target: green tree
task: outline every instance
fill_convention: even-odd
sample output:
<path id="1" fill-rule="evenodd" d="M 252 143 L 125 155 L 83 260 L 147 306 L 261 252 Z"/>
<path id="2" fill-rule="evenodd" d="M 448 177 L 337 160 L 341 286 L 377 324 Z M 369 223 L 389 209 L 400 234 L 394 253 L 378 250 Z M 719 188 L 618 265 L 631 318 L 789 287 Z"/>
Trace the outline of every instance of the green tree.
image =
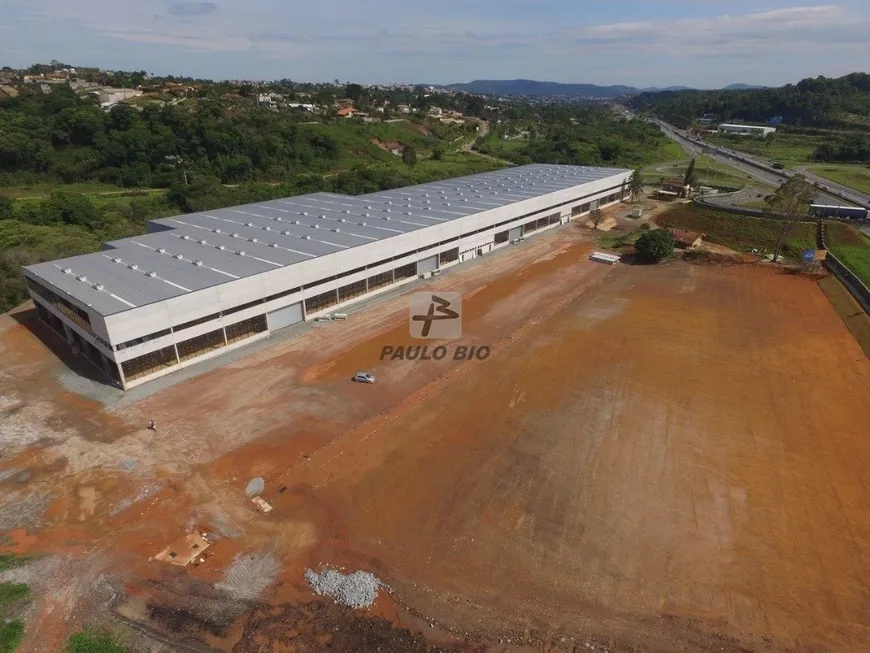
<path id="1" fill-rule="evenodd" d="M 413 147 L 407 146 L 404 150 L 402 154 L 402 159 L 404 163 L 410 166 L 416 165 L 417 161 L 417 155 L 416 151 Z"/>
<path id="2" fill-rule="evenodd" d="M 635 242 L 635 249 L 639 258 L 644 261 L 651 263 L 656 263 L 671 255 L 674 249 L 675 242 L 671 233 L 667 229 L 648 230 Z"/>
<path id="3" fill-rule="evenodd" d="M 433 159 L 439 161 L 443 160 L 445 152 L 444 148 L 440 146 L 437 146 L 433 149 L 432 156 Z"/>
<path id="4" fill-rule="evenodd" d="M 786 216 L 786 220 L 782 224 L 773 255 L 773 261 L 777 262 L 784 246 L 801 217 L 807 216 L 809 208 L 815 199 L 816 191 L 813 185 L 806 180 L 802 175 L 794 175 L 778 188 L 766 201 L 772 212 Z"/>
<path id="5" fill-rule="evenodd" d="M 83 195 L 60 190 L 51 193 L 41 204 L 41 210 L 44 222 L 48 224 L 62 224 L 82 226 L 90 230 L 97 229 L 103 225 L 103 220 L 101 215 L 89 198 Z"/>
<path id="6" fill-rule="evenodd" d="M 687 168 L 684 178 L 684 184 L 688 186 L 694 186 L 695 180 L 695 175 L 694 173 L 696 161 L 693 157 L 690 162 Z"/>
<path id="7" fill-rule="evenodd" d="M 593 228 L 597 228 L 601 223 L 603 219 L 603 211 L 599 208 L 595 208 L 590 214 L 590 219 L 593 225 Z"/>
<path id="8" fill-rule="evenodd" d="M 362 98 L 364 91 L 363 87 L 359 84 L 353 83 L 347 83 L 345 90 L 345 97 L 354 100 L 355 102 L 360 100 Z"/>
<path id="9" fill-rule="evenodd" d="M 643 191 L 643 180 L 639 170 L 635 169 L 629 181 L 629 192 L 633 201 L 640 197 Z"/>

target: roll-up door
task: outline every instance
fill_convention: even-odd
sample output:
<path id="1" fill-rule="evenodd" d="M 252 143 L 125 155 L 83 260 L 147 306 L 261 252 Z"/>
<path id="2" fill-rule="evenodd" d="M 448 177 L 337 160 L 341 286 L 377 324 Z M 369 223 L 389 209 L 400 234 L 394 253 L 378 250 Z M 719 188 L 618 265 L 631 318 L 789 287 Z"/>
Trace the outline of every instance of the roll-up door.
<path id="1" fill-rule="evenodd" d="M 518 227 L 511 228 L 509 232 L 509 239 L 514 240 L 522 237 L 522 226 Z"/>
<path id="2" fill-rule="evenodd" d="M 422 260 L 418 261 L 417 266 L 417 274 L 420 275 L 425 273 L 432 272 L 438 269 L 438 255 L 435 255 Z"/>
<path id="3" fill-rule="evenodd" d="M 267 323 L 269 331 L 274 331 L 302 321 L 303 319 L 303 311 L 301 301 L 286 307 L 267 313 Z"/>

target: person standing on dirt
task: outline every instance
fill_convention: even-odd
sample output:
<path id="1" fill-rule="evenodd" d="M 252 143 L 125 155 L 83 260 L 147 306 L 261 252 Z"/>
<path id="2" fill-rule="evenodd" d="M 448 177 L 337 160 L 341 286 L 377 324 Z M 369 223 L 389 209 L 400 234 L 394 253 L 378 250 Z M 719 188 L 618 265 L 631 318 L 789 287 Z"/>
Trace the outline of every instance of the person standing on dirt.
<path id="1" fill-rule="evenodd" d="M 156 424 L 154 420 L 150 420 L 148 425 L 148 429 L 156 432 Z"/>

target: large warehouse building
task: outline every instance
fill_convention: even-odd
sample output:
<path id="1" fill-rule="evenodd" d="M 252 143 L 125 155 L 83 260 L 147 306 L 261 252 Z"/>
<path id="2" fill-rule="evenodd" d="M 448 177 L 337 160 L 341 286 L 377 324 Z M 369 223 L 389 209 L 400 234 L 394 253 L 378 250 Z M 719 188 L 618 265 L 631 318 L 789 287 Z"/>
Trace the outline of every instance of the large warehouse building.
<path id="1" fill-rule="evenodd" d="M 520 238 L 560 224 L 621 200 L 627 195 L 631 170 L 551 165 L 531 165 L 359 196 L 319 193 L 155 220 L 146 235 L 106 243 L 101 252 L 28 266 L 23 271 L 39 317 L 65 339 L 76 352 L 86 358 L 124 390 L 273 332 L 439 269 L 480 256 Z"/>

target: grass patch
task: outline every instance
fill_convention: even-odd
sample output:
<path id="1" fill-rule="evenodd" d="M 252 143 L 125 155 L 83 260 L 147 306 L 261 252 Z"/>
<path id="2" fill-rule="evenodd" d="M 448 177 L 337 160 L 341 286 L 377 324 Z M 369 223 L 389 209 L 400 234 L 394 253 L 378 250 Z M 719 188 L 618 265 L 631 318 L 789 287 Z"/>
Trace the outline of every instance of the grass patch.
<path id="1" fill-rule="evenodd" d="M 672 208 L 654 219 L 659 226 L 688 230 L 703 233 L 709 242 L 745 252 L 755 249 L 772 252 L 776 245 L 783 223 L 782 221 L 743 216 L 701 207 L 691 204 L 683 204 Z M 812 223 L 797 223 L 783 250 L 783 254 L 787 259 L 798 260 L 803 249 L 816 249 L 816 225 Z"/>
<path id="2" fill-rule="evenodd" d="M 870 239 L 869 239 L 847 224 L 830 222 L 826 224 L 827 245 L 831 252 L 858 277 L 865 285 L 870 286 Z"/>
<path id="3" fill-rule="evenodd" d="M 611 235 L 610 234 L 601 236 L 598 241 L 601 247 L 611 249 L 622 249 L 629 246 L 633 246 L 636 242 L 646 230 L 642 229 L 637 229 L 627 233 Z"/>
<path id="4" fill-rule="evenodd" d="M 778 132 L 769 138 L 715 135 L 711 134 L 704 136 L 705 140 L 712 144 L 744 152 L 772 161 L 778 161 L 789 167 L 808 163 L 819 146 L 830 139 L 821 135 L 792 134 L 785 132 Z"/>
<path id="5" fill-rule="evenodd" d="M 16 554 L 2 554 L 0 557 L 0 572 L 15 568 L 26 564 L 29 562 L 29 558 L 15 555 Z"/>
<path id="6" fill-rule="evenodd" d="M 69 638 L 66 650 L 66 653 L 125 653 L 125 649 L 119 644 L 109 635 L 92 630 L 87 629 L 74 634 Z"/>
<path id="7" fill-rule="evenodd" d="M 809 171 L 819 176 L 823 177 L 832 181 L 865 193 L 870 193 L 870 166 L 856 165 L 815 165 L 809 167 Z"/>
<path id="8" fill-rule="evenodd" d="M 138 194 L 143 191 L 150 192 L 160 191 L 162 189 L 138 189 L 124 188 L 114 185 L 96 182 L 92 183 L 73 183 L 69 184 L 53 183 L 37 183 L 39 184 L 0 187 L 0 196 L 4 196 L 10 199 L 41 198 L 48 196 L 52 191 L 61 190 L 81 194 L 124 193 Z"/>
<path id="9" fill-rule="evenodd" d="M 731 166 L 714 160 L 705 155 L 696 158 L 695 173 L 696 183 L 700 185 L 722 188 L 742 188 L 752 179 L 750 176 Z M 663 178 L 684 178 L 690 160 L 683 155 L 683 159 L 663 165 L 648 166 L 640 172 L 646 184 L 657 184 Z"/>
<path id="10" fill-rule="evenodd" d="M 13 607 L 26 599 L 28 595 L 29 590 L 27 585 L 23 583 L 8 583 L 4 582 L 0 584 L 0 615 L 5 615 Z"/>

